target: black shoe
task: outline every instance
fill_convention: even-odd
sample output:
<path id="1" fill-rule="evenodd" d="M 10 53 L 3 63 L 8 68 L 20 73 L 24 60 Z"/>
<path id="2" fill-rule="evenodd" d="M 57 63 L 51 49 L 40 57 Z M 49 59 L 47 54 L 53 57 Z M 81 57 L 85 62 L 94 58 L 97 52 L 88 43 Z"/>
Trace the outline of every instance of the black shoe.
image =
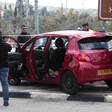
<path id="1" fill-rule="evenodd" d="M 10 104 L 8 102 L 4 102 L 4 106 L 8 106 Z"/>

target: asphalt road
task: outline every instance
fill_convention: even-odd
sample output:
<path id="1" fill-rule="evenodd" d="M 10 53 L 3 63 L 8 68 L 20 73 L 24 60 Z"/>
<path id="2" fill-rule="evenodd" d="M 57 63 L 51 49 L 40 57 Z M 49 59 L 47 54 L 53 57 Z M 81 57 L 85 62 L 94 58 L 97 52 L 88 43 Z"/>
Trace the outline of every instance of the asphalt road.
<path id="1" fill-rule="evenodd" d="M 9 106 L 8 107 L 4 107 L 2 104 L 2 100 L 0 97 L 0 112 L 112 112 L 112 105 L 109 103 L 104 103 L 90 102 L 86 102 L 74 101 L 70 101 L 56 102 L 46 101 L 48 102 L 44 101 L 37 101 L 37 99 L 19 99 L 13 98 L 15 99 L 11 98 L 9 104 Z"/>
<path id="2" fill-rule="evenodd" d="M 88 83 L 84 85 L 81 87 L 79 92 L 75 95 L 70 95 L 65 93 L 59 85 L 43 84 L 41 84 L 36 82 L 26 81 L 22 81 L 22 83 L 18 86 L 13 86 L 9 85 L 10 97 L 17 98 L 28 98 L 37 99 L 39 101 L 63 101 L 67 100 L 68 101 L 84 101 L 85 103 L 85 101 L 89 102 L 87 101 L 98 102 L 112 102 L 112 89 L 108 88 L 106 84 L 102 81 L 93 83 Z M 2 96 L 2 91 L 0 86 L 0 96 Z"/>

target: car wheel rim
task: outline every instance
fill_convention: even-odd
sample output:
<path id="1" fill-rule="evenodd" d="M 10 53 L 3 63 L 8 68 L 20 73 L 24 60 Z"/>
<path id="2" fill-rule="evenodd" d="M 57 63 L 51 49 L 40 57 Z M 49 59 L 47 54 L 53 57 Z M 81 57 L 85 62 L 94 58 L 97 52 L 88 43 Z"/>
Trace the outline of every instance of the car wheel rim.
<path id="1" fill-rule="evenodd" d="M 14 84 L 15 82 L 15 80 L 14 79 L 10 79 L 10 84 Z"/>
<path id="2" fill-rule="evenodd" d="M 66 78 L 65 82 L 65 86 L 70 89 L 71 88 L 72 88 L 73 83 L 71 78 Z"/>

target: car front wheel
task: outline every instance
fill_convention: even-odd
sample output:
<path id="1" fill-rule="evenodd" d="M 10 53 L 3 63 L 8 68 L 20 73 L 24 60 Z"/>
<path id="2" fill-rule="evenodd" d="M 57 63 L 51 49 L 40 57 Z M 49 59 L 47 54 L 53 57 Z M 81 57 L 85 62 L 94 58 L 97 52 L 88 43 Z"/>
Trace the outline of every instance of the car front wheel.
<path id="1" fill-rule="evenodd" d="M 69 94 L 76 94 L 79 90 L 80 87 L 73 73 L 69 71 L 68 71 L 64 73 L 61 78 L 61 85 L 64 91 Z"/>
<path id="2" fill-rule="evenodd" d="M 9 79 L 8 78 L 8 83 L 11 85 L 19 85 L 21 81 L 20 79 L 16 78 L 13 79 L 13 78 Z"/>

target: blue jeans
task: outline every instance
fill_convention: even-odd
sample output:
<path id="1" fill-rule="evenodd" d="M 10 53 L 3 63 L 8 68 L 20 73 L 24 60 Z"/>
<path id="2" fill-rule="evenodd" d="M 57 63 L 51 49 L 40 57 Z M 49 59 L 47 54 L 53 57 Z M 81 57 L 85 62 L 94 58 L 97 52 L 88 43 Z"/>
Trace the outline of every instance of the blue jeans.
<path id="1" fill-rule="evenodd" d="M 9 68 L 7 67 L 5 68 L 0 68 L 0 78 L 2 86 L 3 94 L 3 98 L 4 102 L 8 102 L 9 101 L 9 97 L 8 84 L 8 78 Z"/>

